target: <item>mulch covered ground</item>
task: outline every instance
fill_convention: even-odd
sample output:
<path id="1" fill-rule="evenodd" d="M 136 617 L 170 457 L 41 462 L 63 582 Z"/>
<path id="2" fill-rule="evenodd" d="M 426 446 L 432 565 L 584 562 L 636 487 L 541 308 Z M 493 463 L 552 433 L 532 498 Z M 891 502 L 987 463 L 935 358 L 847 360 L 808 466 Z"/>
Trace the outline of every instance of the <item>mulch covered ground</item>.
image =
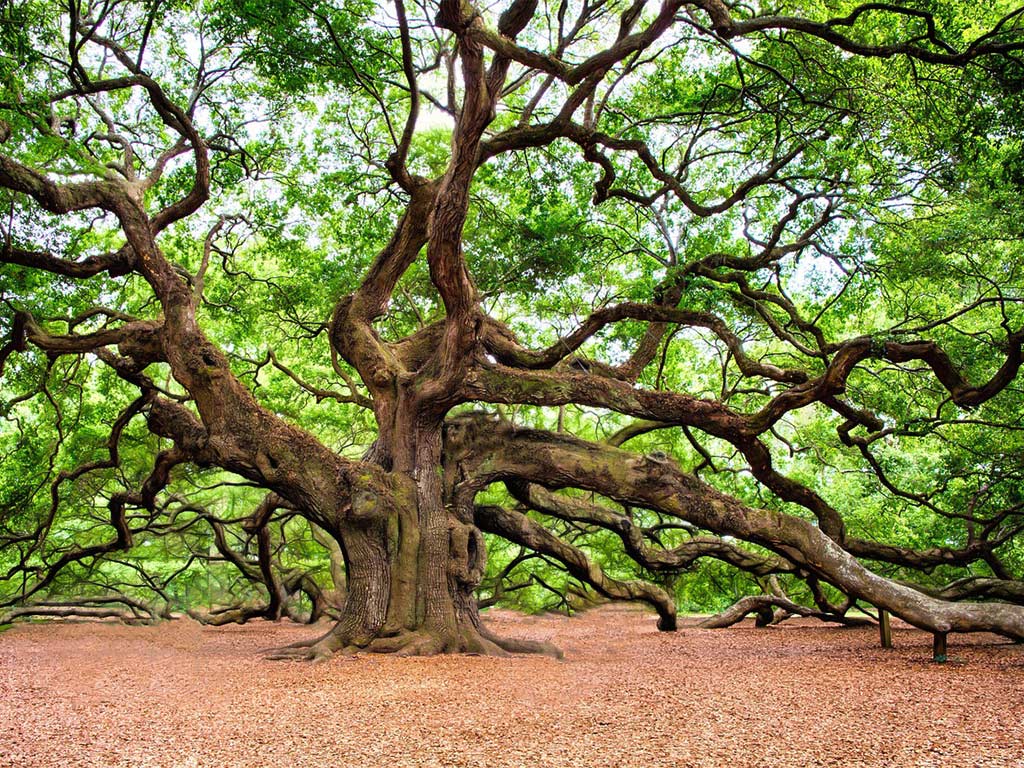
<path id="1" fill-rule="evenodd" d="M 657 633 L 650 615 L 610 606 L 572 619 L 492 612 L 489 621 L 498 632 L 554 641 L 566 651 L 566 659 L 455 657 L 413 659 L 373 656 L 334 659 L 321 665 L 264 661 L 259 650 L 308 637 L 310 627 L 259 622 L 239 627 L 205 628 L 186 620 L 146 628 L 94 623 L 21 625 L 0 635 L 0 766 L 159 766 L 163 768 L 250 766 L 337 766 L 347 768 L 405 766 L 652 766 L 736 768 L 747 766 L 861 766 L 1024 767 L 1024 648 L 990 636 L 950 636 L 950 663 L 932 664 L 930 636 L 912 629 L 894 627 L 895 650 L 880 650 L 874 629 L 835 629 L 805 622 L 759 630 L 747 624 L 724 630 L 685 629 L 675 634 Z"/>

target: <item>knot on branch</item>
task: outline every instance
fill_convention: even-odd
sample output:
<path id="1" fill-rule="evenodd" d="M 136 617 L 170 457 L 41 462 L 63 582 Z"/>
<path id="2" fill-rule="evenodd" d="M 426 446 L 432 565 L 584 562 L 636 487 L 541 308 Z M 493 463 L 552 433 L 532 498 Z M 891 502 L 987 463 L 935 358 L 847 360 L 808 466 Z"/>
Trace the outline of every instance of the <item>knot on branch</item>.
<path id="1" fill-rule="evenodd" d="M 368 467 L 346 478 L 339 477 L 340 485 L 348 490 L 349 502 L 336 512 L 344 518 L 345 522 L 360 525 L 368 525 L 377 521 L 384 520 L 395 513 L 400 504 L 409 502 L 409 498 L 403 498 L 403 490 L 407 496 L 408 490 L 388 481 L 373 467 Z"/>
<path id="2" fill-rule="evenodd" d="M 353 521 L 368 521 L 380 518 L 383 514 L 380 494 L 369 488 L 364 487 L 354 491 L 352 495 L 349 516 Z"/>

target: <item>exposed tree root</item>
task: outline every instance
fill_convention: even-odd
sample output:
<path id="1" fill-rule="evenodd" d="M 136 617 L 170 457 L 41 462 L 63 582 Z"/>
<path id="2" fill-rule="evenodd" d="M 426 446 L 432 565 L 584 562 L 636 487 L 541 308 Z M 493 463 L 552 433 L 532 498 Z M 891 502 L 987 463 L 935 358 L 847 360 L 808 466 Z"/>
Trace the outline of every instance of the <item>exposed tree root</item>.
<path id="1" fill-rule="evenodd" d="M 336 653 L 353 654 L 358 650 L 351 646 L 347 645 L 335 635 L 329 634 L 311 640 L 291 644 L 275 649 L 269 649 L 265 658 L 274 661 L 300 661 L 323 662 L 333 657 Z"/>
<path id="2" fill-rule="evenodd" d="M 336 654 L 349 655 L 360 653 L 393 654 L 400 656 L 431 656 L 443 654 L 459 654 L 502 657 L 514 654 L 543 654 L 560 659 L 564 656 L 556 646 L 545 642 L 500 637 L 482 628 L 476 629 L 471 627 L 456 631 L 433 632 L 423 629 L 415 631 L 405 631 L 392 635 L 375 637 L 367 642 L 358 642 L 334 628 L 322 635 L 265 651 L 267 660 L 323 662 Z"/>
<path id="3" fill-rule="evenodd" d="M 497 636 L 481 628 L 480 633 L 493 643 L 511 654 L 538 654 L 547 655 L 557 659 L 565 658 L 563 652 L 555 645 L 547 642 Z"/>
<path id="4" fill-rule="evenodd" d="M 264 649 L 265 659 L 279 661 L 320 661 L 325 660 L 346 645 L 333 628 L 324 634 L 292 643 L 281 647 Z"/>

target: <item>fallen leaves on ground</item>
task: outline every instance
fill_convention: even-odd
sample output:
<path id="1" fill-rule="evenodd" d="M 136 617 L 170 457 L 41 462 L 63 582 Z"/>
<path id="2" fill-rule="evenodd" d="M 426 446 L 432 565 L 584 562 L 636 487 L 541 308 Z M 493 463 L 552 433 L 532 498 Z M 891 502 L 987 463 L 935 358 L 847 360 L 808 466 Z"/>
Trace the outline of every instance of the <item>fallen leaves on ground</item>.
<path id="1" fill-rule="evenodd" d="M 21 625 L 0 635 L 0 766 L 186 768 L 249 766 L 377 768 L 381 766 L 602 767 L 744 768 L 748 766 L 974 768 L 1024 765 L 1024 647 L 988 635 L 950 636 L 950 663 L 932 664 L 930 635 L 905 627 L 894 628 L 895 649 L 881 650 L 875 630 L 834 628 L 802 620 L 760 630 L 747 623 L 725 630 L 702 630 L 684 625 L 678 633 L 658 633 L 651 615 L 611 605 L 570 619 L 557 616 L 528 617 L 492 610 L 486 620 L 497 633 L 553 641 L 567 653 L 563 662 L 544 657 L 337 657 L 321 665 L 266 661 L 260 650 L 309 637 L 319 629 L 286 623 L 207 628 L 185 619 L 145 628 L 94 622 Z"/>

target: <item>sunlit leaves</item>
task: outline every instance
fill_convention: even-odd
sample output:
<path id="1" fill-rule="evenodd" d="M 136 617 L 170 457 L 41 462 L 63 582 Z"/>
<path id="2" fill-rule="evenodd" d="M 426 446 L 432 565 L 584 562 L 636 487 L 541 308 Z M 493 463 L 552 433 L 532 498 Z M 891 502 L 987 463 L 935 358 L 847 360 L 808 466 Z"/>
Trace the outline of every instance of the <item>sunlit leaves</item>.
<path id="1" fill-rule="evenodd" d="M 302 3 L 291 0 L 233 0 L 209 3 L 210 24 L 241 45 L 244 56 L 254 65 L 256 74 L 286 93 L 297 93 L 307 97 L 311 92 L 329 84 L 352 86 L 360 77 L 378 74 L 382 65 L 389 69 L 396 68 L 390 56 L 380 48 L 388 46 L 388 37 L 375 32 L 368 22 L 377 6 L 367 0 L 349 0 L 337 5 L 325 2 Z"/>

